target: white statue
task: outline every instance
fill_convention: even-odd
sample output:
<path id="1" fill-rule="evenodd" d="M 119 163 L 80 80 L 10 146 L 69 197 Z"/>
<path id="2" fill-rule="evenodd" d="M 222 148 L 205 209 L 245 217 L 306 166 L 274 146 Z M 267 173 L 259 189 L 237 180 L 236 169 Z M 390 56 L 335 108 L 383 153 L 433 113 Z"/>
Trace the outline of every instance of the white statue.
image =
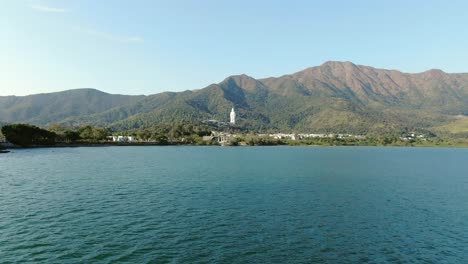
<path id="1" fill-rule="evenodd" d="M 231 124 L 235 124 L 236 114 L 234 110 L 234 108 L 232 108 L 230 115 L 230 122 Z"/>

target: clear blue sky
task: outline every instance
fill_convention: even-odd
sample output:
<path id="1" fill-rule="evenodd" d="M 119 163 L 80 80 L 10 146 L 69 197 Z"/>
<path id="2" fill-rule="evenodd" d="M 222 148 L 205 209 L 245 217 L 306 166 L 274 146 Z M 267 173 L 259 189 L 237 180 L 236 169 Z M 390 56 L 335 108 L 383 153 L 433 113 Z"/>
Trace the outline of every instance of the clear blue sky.
<path id="1" fill-rule="evenodd" d="M 0 95 L 21 95 L 86 87 L 90 87 L 112 93 L 133 94 L 152 94 L 164 91 L 177 91 L 202 88 L 210 84 L 219 82 L 229 75 L 245 73 L 256 78 L 275 76 L 291 73 L 332 60 L 347 61 L 382 68 L 397 69 L 407 72 L 419 72 L 438 67 L 447 72 L 468 72 L 468 1 L 374 1 L 293 1 L 271 0 L 267 1 L 241 0 L 231 1 L 215 0 L 173 1 L 129 0 L 125 1 L 65 0 L 0 0 Z"/>

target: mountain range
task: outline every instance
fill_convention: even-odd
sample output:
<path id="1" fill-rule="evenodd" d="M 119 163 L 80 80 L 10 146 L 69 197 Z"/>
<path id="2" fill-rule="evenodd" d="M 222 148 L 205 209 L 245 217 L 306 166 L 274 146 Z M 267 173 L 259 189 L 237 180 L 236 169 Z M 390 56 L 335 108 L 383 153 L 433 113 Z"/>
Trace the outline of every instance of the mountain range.
<path id="1" fill-rule="evenodd" d="M 333 132 L 361 134 L 409 131 L 428 131 L 438 134 L 467 136 L 468 132 L 468 73 L 449 74 L 436 69 L 414 74 L 394 70 L 378 69 L 368 66 L 356 65 L 350 62 L 337 62 L 331 61 L 318 66 L 278 77 L 255 79 L 246 75 L 237 75 L 228 77 L 220 83 L 210 85 L 202 89 L 180 92 L 166 92 L 145 96 L 113 95 L 93 89 L 77 89 L 60 92 L 25 96 L 0 96 L 0 120 L 4 122 L 20 122 L 43 126 L 59 123 L 68 125 L 87 124 L 109 127 L 115 131 L 139 128 L 147 128 L 161 123 L 182 122 L 199 122 L 209 119 L 228 121 L 230 109 L 235 107 L 238 118 L 238 126 L 246 129 L 260 131 Z"/>

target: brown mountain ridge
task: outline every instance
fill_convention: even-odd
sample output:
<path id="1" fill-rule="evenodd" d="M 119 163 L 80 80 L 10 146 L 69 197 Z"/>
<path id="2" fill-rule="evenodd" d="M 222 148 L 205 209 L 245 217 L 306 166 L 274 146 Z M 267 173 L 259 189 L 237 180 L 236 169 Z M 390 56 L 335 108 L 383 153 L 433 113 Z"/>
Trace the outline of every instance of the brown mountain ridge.
<path id="1" fill-rule="evenodd" d="M 418 130 L 463 136 L 468 132 L 468 73 L 449 74 L 435 69 L 419 73 L 405 73 L 395 70 L 380 69 L 351 63 L 330 61 L 321 65 L 283 76 L 260 79 L 255 79 L 246 75 L 231 76 L 219 83 L 210 85 L 203 89 L 181 92 L 168 92 L 146 96 L 134 96 L 112 95 L 89 89 L 71 90 L 58 93 L 35 95 L 23 97 L 0 97 L 0 120 L 8 122 L 25 122 L 45 126 L 58 122 L 67 124 L 88 123 L 103 126 L 108 126 L 115 130 L 149 127 L 159 123 L 178 122 L 198 122 L 208 119 L 228 120 L 229 109 L 235 107 L 239 117 L 239 126 L 250 130 L 267 131 L 328 132 L 359 133 L 380 133 Z"/>

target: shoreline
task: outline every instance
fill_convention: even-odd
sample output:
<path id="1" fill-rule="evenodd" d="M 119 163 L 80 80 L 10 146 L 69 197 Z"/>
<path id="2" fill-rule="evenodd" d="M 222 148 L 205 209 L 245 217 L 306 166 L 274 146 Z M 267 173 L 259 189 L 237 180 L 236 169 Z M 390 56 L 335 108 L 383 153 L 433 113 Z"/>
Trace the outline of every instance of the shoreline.
<path id="1" fill-rule="evenodd" d="M 89 143 L 75 144 L 77 143 L 71 144 L 64 144 L 46 145 L 42 145 L 20 146 L 16 146 L 6 147 L 6 149 L 22 149 L 43 148 L 67 148 L 88 147 L 102 147 L 123 146 L 172 146 L 185 145 L 183 144 L 162 144 L 151 142 L 141 142 L 139 143 Z"/>
<path id="2" fill-rule="evenodd" d="M 414 148 L 455 148 L 459 149 L 464 148 L 468 148 L 468 145 L 434 145 L 430 144 L 426 145 L 345 145 L 347 144 L 339 145 L 310 145 L 304 144 L 290 145 L 286 144 L 270 145 L 256 145 L 252 146 L 248 145 L 237 145 L 233 146 L 227 145 L 207 145 L 187 144 L 177 143 L 167 144 L 163 144 L 152 142 L 142 142 L 136 143 L 94 143 L 72 144 L 41 145 L 36 145 L 24 147 L 20 146 L 14 146 L 8 147 L 3 150 L 0 150 L 0 154 L 4 154 L 12 152 L 9 150 L 20 149 L 26 149 L 49 148 L 68 148 L 91 147 L 119 147 L 152 146 L 158 146 L 162 147 L 173 146 L 181 146 L 204 147 L 326 147 L 383 147 Z"/>

